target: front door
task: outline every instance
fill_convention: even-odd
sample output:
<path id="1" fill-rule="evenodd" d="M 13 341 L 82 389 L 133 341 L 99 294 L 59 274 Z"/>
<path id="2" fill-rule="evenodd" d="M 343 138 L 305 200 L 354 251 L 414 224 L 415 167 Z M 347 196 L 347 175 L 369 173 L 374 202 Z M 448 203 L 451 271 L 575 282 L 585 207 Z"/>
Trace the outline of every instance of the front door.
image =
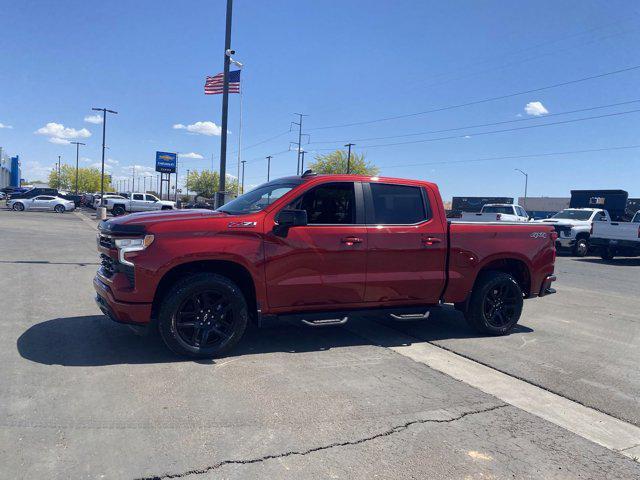
<path id="1" fill-rule="evenodd" d="M 31 206 L 32 209 L 42 210 L 46 210 L 51 208 L 51 202 L 54 198 L 50 196 L 38 196 L 34 198 L 34 199 Z"/>
<path id="2" fill-rule="evenodd" d="M 323 184 L 310 188 L 285 208 L 302 209 L 307 211 L 308 225 L 290 228 L 285 237 L 279 237 L 269 230 L 265 236 L 265 270 L 269 307 L 284 310 L 305 307 L 309 309 L 362 304 L 364 298 L 367 239 L 367 230 L 364 220 L 362 188 L 359 182 L 335 182 Z M 264 227 L 270 229 L 272 224 Z"/>
<path id="3" fill-rule="evenodd" d="M 369 302 L 409 304 L 428 304 L 437 303 L 442 292 L 445 280 L 446 240 L 441 219 L 435 218 L 430 207 L 429 194 L 423 187 L 417 186 L 371 182 L 363 184 L 366 202 L 369 251 L 367 262 L 367 276 L 365 300 Z"/>

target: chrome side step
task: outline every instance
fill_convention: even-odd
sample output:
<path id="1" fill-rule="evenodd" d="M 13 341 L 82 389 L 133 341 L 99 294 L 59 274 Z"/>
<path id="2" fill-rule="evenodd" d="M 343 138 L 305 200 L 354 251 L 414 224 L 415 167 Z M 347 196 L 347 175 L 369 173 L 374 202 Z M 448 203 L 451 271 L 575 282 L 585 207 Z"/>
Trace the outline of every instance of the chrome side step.
<path id="1" fill-rule="evenodd" d="M 345 316 L 341 318 L 329 319 L 322 319 L 312 320 L 302 319 L 301 321 L 305 324 L 313 327 L 330 326 L 343 325 L 347 323 L 349 317 Z"/>
<path id="2" fill-rule="evenodd" d="M 389 316 L 393 319 L 399 321 L 412 321 L 423 320 L 427 319 L 430 315 L 431 311 L 427 311 L 424 313 L 414 313 L 400 314 L 390 313 Z"/>

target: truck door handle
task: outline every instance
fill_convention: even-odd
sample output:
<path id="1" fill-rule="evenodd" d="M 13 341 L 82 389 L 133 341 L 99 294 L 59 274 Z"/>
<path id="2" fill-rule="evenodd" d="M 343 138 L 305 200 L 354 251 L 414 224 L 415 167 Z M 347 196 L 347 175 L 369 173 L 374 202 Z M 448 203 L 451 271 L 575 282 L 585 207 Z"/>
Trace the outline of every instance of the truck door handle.
<path id="1" fill-rule="evenodd" d="M 353 236 L 350 236 L 346 237 L 342 237 L 341 242 L 348 246 L 353 246 L 354 244 L 358 244 L 363 242 L 362 238 L 357 237 Z"/>
<path id="2" fill-rule="evenodd" d="M 424 237 L 423 236 L 422 241 L 423 246 L 431 246 L 435 244 L 441 243 L 442 239 L 435 237 Z"/>

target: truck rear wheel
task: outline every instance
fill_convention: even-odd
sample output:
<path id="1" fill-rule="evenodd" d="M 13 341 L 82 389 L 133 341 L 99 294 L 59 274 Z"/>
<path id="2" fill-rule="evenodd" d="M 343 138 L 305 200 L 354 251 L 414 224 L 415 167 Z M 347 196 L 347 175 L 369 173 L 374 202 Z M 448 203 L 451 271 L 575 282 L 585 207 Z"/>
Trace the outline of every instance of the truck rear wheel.
<path id="1" fill-rule="evenodd" d="M 615 256 L 615 251 L 611 248 L 606 248 L 601 251 L 600 255 L 603 260 L 608 261 L 613 260 Z"/>
<path id="2" fill-rule="evenodd" d="M 510 332 L 517 323 L 521 315 L 523 306 L 523 293 L 518 283 L 510 274 L 498 271 L 489 271 L 480 274 L 472 291 L 468 309 L 465 314 L 465 318 L 470 326 L 480 333 L 492 335 L 504 335 Z"/>
<path id="3" fill-rule="evenodd" d="M 160 334 L 168 347 L 177 354 L 200 358 L 211 358 L 224 355 L 236 345 L 244 333 L 248 317 L 248 308 L 244 296 L 238 286 L 225 277 L 211 273 L 199 273 L 185 278 L 177 282 L 165 297 L 160 307 L 158 318 Z"/>

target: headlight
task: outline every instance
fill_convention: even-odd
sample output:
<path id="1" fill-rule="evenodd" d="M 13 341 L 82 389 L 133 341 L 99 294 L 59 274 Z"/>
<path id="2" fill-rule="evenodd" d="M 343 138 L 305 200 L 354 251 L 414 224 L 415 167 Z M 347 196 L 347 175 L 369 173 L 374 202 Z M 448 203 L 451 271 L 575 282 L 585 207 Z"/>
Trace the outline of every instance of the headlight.
<path id="1" fill-rule="evenodd" d="M 128 261 L 125 256 L 127 253 L 141 251 L 145 249 L 153 243 L 154 239 L 154 235 L 146 235 L 142 238 L 121 238 L 115 240 L 115 245 L 119 252 L 119 259 L 120 263 L 131 266 L 135 266 L 132 262 Z"/>

